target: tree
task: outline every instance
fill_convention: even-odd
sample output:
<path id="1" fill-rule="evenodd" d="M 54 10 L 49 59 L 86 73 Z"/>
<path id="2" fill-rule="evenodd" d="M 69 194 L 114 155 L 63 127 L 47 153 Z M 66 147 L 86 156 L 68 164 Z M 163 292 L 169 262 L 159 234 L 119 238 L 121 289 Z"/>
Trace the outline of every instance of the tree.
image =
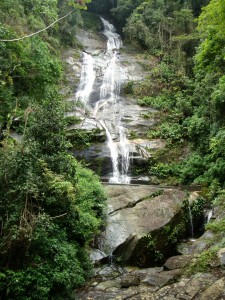
<path id="1" fill-rule="evenodd" d="M 0 256 L 1 297 L 9 299 L 46 299 L 52 298 L 63 299 L 69 296 L 73 289 L 83 283 L 90 272 L 90 264 L 86 252 L 86 247 L 98 230 L 103 221 L 103 210 L 105 197 L 98 179 L 92 172 L 81 167 L 72 156 L 67 153 L 67 143 L 65 139 L 65 127 L 63 119 L 62 101 L 51 93 L 48 98 L 40 105 L 33 108 L 31 121 L 32 125 L 28 131 L 23 142 L 15 146 L 7 139 L 3 142 L 4 147 L 0 151 L 0 213 L 1 217 Z"/>

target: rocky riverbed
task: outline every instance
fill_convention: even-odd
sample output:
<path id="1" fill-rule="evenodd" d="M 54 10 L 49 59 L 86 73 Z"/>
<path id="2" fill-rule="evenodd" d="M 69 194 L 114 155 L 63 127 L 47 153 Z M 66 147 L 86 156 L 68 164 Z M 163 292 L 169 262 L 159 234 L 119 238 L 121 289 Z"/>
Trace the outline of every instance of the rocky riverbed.
<path id="1" fill-rule="evenodd" d="M 95 274 L 89 284 L 86 288 L 76 292 L 76 296 L 75 299 L 84 300 L 111 300 L 115 299 L 122 300 L 128 299 L 137 300 L 206 300 L 220 300 L 225 299 L 225 285 L 224 272 L 217 274 L 202 272 L 188 276 L 184 275 L 184 267 L 190 262 L 191 256 L 176 256 L 171 258 L 161 267 L 137 269 L 127 267 L 121 268 L 113 266 L 109 266 L 95 269 Z"/>
<path id="2" fill-rule="evenodd" d="M 225 282 L 224 277 L 225 249 L 216 249 L 210 259 L 205 257 L 205 262 L 201 257 L 202 252 L 217 245 L 215 234 L 207 230 L 200 238 L 173 243 L 174 256 L 170 250 L 168 241 L 170 234 L 167 230 L 167 236 L 160 235 L 173 219 L 175 215 L 180 216 L 182 209 L 182 204 L 185 200 L 185 192 L 175 188 L 152 186 L 122 186 L 105 185 L 108 193 L 108 217 L 106 230 L 101 239 L 108 239 L 108 251 L 111 246 L 111 256 L 108 256 L 108 260 L 104 260 L 104 245 L 101 243 L 101 251 L 97 252 L 92 250 L 92 257 L 96 265 L 93 276 L 86 287 L 76 292 L 75 298 L 80 300 L 89 299 L 98 300 L 127 299 L 172 300 L 176 299 L 191 300 L 220 300 L 225 299 Z M 150 261 L 157 258 L 152 256 L 150 252 L 145 252 L 153 246 L 152 239 L 143 239 L 143 235 L 152 236 L 157 227 L 157 240 L 163 242 L 164 258 L 160 261 L 155 260 L 155 267 L 136 267 L 140 264 L 137 256 L 146 253 L 146 260 Z M 189 196 L 190 203 L 198 200 L 198 192 L 192 192 Z M 142 241 L 141 248 L 135 249 L 138 239 Z M 162 250 L 155 245 L 154 251 L 158 253 Z M 181 223 L 171 225 L 173 229 Z M 138 238 L 128 238 L 132 235 Z M 221 214 L 216 216 L 220 218 Z"/>

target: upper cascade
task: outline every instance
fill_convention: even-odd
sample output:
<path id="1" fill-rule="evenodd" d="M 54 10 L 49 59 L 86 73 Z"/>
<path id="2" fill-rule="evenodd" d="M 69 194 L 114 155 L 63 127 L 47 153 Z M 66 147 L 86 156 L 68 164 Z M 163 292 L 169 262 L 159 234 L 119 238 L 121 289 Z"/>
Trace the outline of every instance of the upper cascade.
<path id="1" fill-rule="evenodd" d="M 112 172 L 109 181 L 115 183 L 122 183 L 126 184 L 130 183 L 130 178 L 128 175 L 130 162 L 129 149 L 129 142 L 126 136 L 127 131 L 121 124 L 122 117 L 120 111 L 121 100 L 120 91 L 121 84 L 126 76 L 124 69 L 120 63 L 118 50 L 122 47 L 122 41 L 114 26 L 102 17 L 101 18 L 104 28 L 103 33 L 107 39 L 107 46 L 106 51 L 94 56 L 83 51 L 83 58 L 80 82 L 76 95 L 76 99 L 81 101 L 86 107 L 92 115 L 100 124 L 106 133 L 107 139 L 107 145 L 110 151 L 111 156 Z"/>
<path id="2" fill-rule="evenodd" d="M 105 19 L 101 17 L 102 23 L 103 21 L 104 29 L 103 34 L 107 37 L 108 41 L 107 42 L 107 50 L 110 51 L 114 50 L 118 50 L 123 46 L 122 41 L 119 34 L 116 33 L 116 30 L 114 26 L 106 20 Z"/>

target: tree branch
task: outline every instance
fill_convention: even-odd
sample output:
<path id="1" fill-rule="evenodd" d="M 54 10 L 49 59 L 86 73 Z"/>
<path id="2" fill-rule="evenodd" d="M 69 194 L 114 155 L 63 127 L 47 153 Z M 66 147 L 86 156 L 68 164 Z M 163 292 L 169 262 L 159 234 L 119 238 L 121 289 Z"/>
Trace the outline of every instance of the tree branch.
<path id="1" fill-rule="evenodd" d="M 65 18 L 74 12 L 74 10 L 71 11 L 62 17 L 56 20 L 46 27 L 45 28 L 38 31 L 34 33 L 27 35 L 24 36 L 19 38 L 11 39 L 0 39 L 0 42 L 11 42 L 18 41 L 31 37 L 40 33 L 48 29 L 54 25 L 56 23 Z"/>

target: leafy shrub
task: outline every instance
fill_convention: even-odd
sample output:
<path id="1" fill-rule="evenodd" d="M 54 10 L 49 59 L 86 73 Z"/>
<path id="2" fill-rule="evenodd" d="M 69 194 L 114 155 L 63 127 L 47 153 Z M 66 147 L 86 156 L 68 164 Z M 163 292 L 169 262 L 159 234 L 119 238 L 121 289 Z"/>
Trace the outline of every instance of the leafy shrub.
<path id="1" fill-rule="evenodd" d="M 150 97 L 148 96 L 138 100 L 138 104 L 142 106 L 147 106 L 167 112 L 171 109 L 173 108 L 174 104 L 174 99 L 166 95 L 162 95 L 160 96 Z"/>

